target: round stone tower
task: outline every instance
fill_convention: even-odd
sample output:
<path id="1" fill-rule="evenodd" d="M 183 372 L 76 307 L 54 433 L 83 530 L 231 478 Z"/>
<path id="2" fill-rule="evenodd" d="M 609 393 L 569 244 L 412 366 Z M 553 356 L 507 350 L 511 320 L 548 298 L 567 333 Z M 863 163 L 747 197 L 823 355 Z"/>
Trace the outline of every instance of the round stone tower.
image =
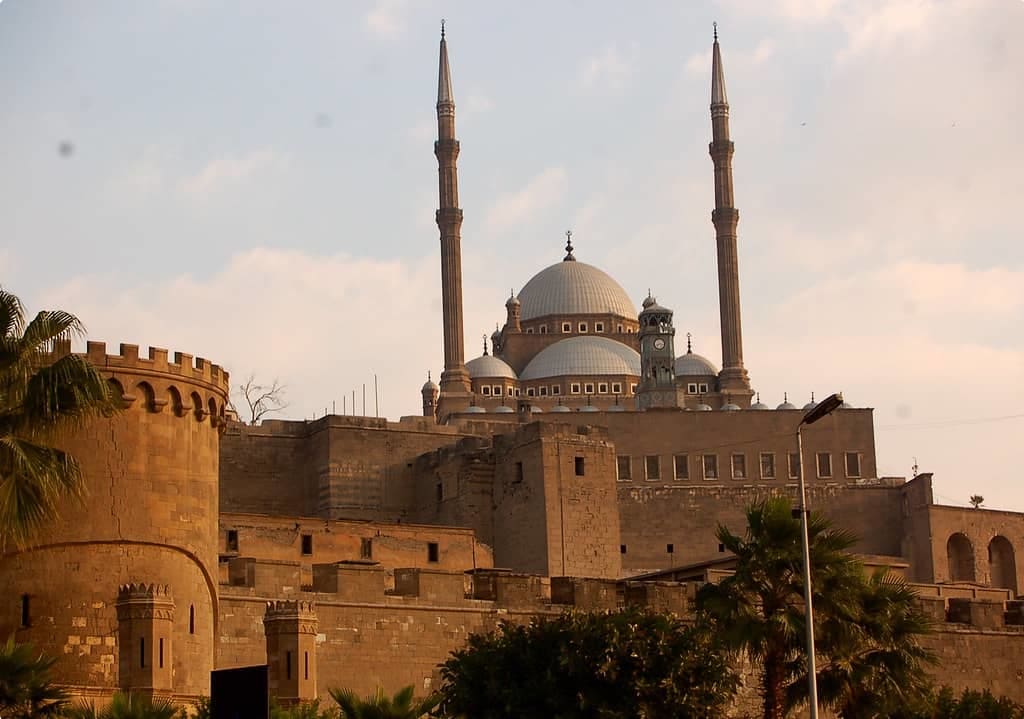
<path id="1" fill-rule="evenodd" d="M 80 462 L 85 486 L 84 499 L 66 502 L 59 517 L 24 550 L 10 549 L 0 557 L 0 584 L 8 597 L 0 606 L 0 636 L 14 635 L 59 659 L 56 669 L 58 679 L 81 695 L 101 697 L 119 689 L 184 698 L 207 694 L 214 662 L 217 613 L 218 444 L 229 388 L 229 374 L 206 360 L 155 348 L 141 359 L 136 345 L 121 344 L 119 355 L 107 354 L 105 344 L 89 342 L 87 358 L 104 373 L 123 400 L 124 410 L 111 418 L 94 419 L 62 440 L 62 446 Z M 58 345 L 55 355 L 69 353 L 69 344 Z"/>

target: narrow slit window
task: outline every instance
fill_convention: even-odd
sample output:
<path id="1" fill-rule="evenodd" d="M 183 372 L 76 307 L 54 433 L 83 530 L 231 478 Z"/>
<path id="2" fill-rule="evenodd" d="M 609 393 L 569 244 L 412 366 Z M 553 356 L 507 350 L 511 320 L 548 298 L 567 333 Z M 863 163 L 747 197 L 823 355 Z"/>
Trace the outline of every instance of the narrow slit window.
<path id="1" fill-rule="evenodd" d="M 146 668 L 145 643 L 145 638 L 140 638 L 139 642 L 140 660 L 140 668 Z"/>
<path id="2" fill-rule="evenodd" d="M 164 639 L 160 637 L 158 645 L 158 664 L 159 668 L 164 668 Z"/>
<path id="3" fill-rule="evenodd" d="M 190 605 L 189 612 L 189 634 L 195 634 L 195 610 L 194 605 Z"/>
<path id="4" fill-rule="evenodd" d="M 372 559 L 373 553 L 372 538 L 361 538 L 360 555 L 361 559 Z"/>
<path id="5" fill-rule="evenodd" d="M 581 456 L 577 456 L 574 458 L 575 472 L 575 476 L 585 476 L 585 458 Z"/>
<path id="6" fill-rule="evenodd" d="M 617 479 L 620 481 L 627 481 L 632 479 L 631 472 L 631 458 L 628 456 L 617 456 Z"/>
<path id="7" fill-rule="evenodd" d="M 301 537 L 301 551 L 304 556 L 313 555 L 313 536 L 310 534 L 303 534 Z"/>
<path id="8" fill-rule="evenodd" d="M 666 545 L 666 551 L 669 555 L 674 553 L 674 544 L 670 543 Z"/>
<path id="9" fill-rule="evenodd" d="M 237 530 L 228 530 L 227 535 L 226 548 L 228 552 L 239 552 L 239 538 Z"/>
<path id="10" fill-rule="evenodd" d="M 286 672 L 286 679 L 292 679 L 292 653 L 290 650 L 286 652 L 285 658 Z"/>
<path id="11" fill-rule="evenodd" d="M 30 595 L 24 593 L 21 597 L 21 627 L 26 628 L 31 626 L 31 616 Z"/>
<path id="12" fill-rule="evenodd" d="M 428 542 L 427 548 L 428 550 L 428 562 L 433 563 L 439 562 L 439 547 L 438 543 L 434 542 Z"/>
<path id="13" fill-rule="evenodd" d="M 304 679 L 307 680 L 309 679 L 309 656 L 308 652 L 304 652 Z"/>

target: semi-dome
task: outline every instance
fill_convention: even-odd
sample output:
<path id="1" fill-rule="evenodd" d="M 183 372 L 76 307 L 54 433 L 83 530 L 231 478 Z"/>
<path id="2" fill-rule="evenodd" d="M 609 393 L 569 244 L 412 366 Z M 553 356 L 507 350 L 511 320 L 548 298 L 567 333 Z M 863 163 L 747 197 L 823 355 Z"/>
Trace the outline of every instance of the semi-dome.
<path id="1" fill-rule="evenodd" d="M 467 362 L 466 367 L 470 377 L 474 379 L 479 378 L 498 378 L 517 379 L 516 375 L 513 369 L 506 363 L 502 360 L 491 355 L 483 355 Z"/>
<path id="2" fill-rule="evenodd" d="M 553 377 L 595 375 L 617 375 L 640 376 L 640 356 L 635 350 L 622 343 L 605 337 L 593 336 L 578 336 L 565 339 L 548 346 L 536 355 L 523 370 L 520 379 L 531 380 Z"/>
<path id="3" fill-rule="evenodd" d="M 521 319 L 525 321 L 549 315 L 610 314 L 635 320 L 637 316 L 636 310 L 624 289 L 605 272 L 591 265 L 576 261 L 562 261 L 539 271 L 522 289 L 518 295 L 521 306 Z"/>
<path id="4" fill-rule="evenodd" d="M 718 370 L 712 362 L 701 355 L 689 351 L 676 359 L 674 365 L 674 371 L 676 376 L 703 376 L 716 377 L 718 374 Z"/>

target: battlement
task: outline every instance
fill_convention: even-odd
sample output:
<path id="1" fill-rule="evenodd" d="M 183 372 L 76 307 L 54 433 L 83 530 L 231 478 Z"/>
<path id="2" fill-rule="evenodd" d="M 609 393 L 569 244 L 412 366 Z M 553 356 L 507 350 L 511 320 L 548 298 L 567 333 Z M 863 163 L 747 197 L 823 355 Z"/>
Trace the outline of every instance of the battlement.
<path id="1" fill-rule="evenodd" d="M 315 614 L 315 603 L 310 600 L 273 600 L 266 603 L 265 617 L 273 617 L 277 616 L 288 617 L 307 614 L 311 615 Z"/>
<path id="2" fill-rule="evenodd" d="M 171 599 L 169 586 L 165 584 L 164 585 L 152 583 L 132 583 L 120 585 L 118 589 L 118 601 L 143 600 L 162 600 L 167 601 Z"/>
<path id="3" fill-rule="evenodd" d="M 181 352 L 173 352 L 173 359 L 169 359 L 169 350 L 157 347 L 148 347 L 148 357 L 140 357 L 139 346 L 135 344 L 121 343 L 117 354 L 108 353 L 106 342 L 88 341 L 85 356 L 95 367 L 105 370 L 133 373 L 169 375 L 193 383 L 201 383 L 221 393 L 226 397 L 230 390 L 229 373 L 220 366 L 204 358 Z M 52 354 L 56 358 L 70 354 L 71 345 L 69 340 L 57 340 Z"/>

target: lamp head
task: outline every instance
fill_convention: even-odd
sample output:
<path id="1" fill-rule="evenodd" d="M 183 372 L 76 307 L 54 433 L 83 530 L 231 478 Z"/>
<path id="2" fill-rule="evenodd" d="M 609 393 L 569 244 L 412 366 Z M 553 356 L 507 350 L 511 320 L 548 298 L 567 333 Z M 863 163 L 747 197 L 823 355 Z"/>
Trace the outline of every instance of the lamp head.
<path id="1" fill-rule="evenodd" d="M 800 425 L 810 425 L 835 411 L 843 404 L 843 397 L 841 392 L 829 395 L 806 413 L 800 421 Z"/>

